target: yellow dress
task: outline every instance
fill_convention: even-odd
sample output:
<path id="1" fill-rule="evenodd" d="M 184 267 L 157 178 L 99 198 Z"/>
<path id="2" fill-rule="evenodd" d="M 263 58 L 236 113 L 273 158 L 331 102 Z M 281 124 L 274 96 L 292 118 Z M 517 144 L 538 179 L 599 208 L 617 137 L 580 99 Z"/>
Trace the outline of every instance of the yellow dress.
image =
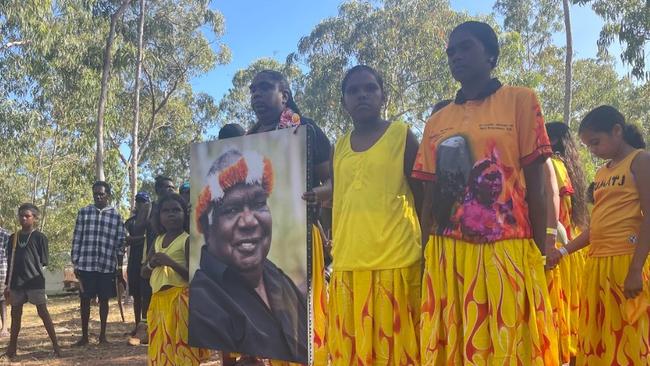
<path id="1" fill-rule="evenodd" d="M 157 366 L 167 365 L 171 366 L 182 365 L 198 365 L 209 358 L 210 354 L 209 350 L 192 347 L 188 346 L 188 319 L 189 309 L 188 305 L 189 295 L 188 283 L 169 266 L 155 267 L 150 280 L 153 292 L 147 314 L 149 338 L 148 353 L 148 365 Z M 186 233 L 182 233 L 167 247 L 162 249 L 162 241 L 165 235 L 160 235 L 155 242 L 155 251 L 164 253 L 177 262 L 185 263 L 185 241 L 190 236 Z M 161 287 L 171 285 L 172 287 L 162 290 Z"/>
<path id="2" fill-rule="evenodd" d="M 402 122 L 393 122 L 375 144 L 364 152 L 356 152 L 351 149 L 349 133 L 339 140 L 336 146 L 334 160 L 333 247 L 333 272 L 329 289 L 328 339 L 327 343 L 332 366 L 365 365 L 419 365 L 419 316 L 421 255 L 419 225 L 413 202 L 413 197 L 403 172 L 404 149 L 408 127 Z"/>
<path id="3" fill-rule="evenodd" d="M 589 253 L 586 260 L 583 280 L 580 293 L 582 297 L 579 316 L 579 340 L 576 364 L 588 366 L 631 365 L 650 365 L 650 289 L 647 284 L 650 277 L 650 268 L 647 261 L 643 269 L 643 290 L 636 298 L 627 300 L 623 294 L 625 279 L 628 273 L 643 219 L 638 191 L 631 170 L 632 161 L 641 150 L 632 153 L 614 167 L 602 166 L 595 175 L 595 204 L 591 216 Z"/>

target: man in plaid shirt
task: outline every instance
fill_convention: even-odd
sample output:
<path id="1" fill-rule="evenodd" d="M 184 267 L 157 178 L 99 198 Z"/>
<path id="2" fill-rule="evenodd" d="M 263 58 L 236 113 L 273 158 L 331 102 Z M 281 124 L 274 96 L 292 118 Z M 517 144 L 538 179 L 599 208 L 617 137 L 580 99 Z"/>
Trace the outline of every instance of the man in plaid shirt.
<path id="1" fill-rule="evenodd" d="M 92 299 L 97 297 L 99 301 L 100 322 L 101 326 L 99 339 L 99 343 L 107 343 L 106 334 L 106 325 L 108 314 L 108 300 L 117 295 L 115 283 L 118 261 L 124 255 L 125 231 L 121 217 L 115 208 L 108 205 L 112 189 L 108 183 L 101 181 L 96 181 L 92 188 L 94 203 L 81 209 L 78 213 L 73 238 L 71 255 L 73 267 L 80 282 L 80 293 L 82 332 L 82 337 L 74 346 L 82 346 L 88 344 L 88 326 L 90 315 L 90 304 Z"/>
<path id="2" fill-rule="evenodd" d="M 0 337 L 4 337 L 8 336 L 5 319 L 6 319 L 6 302 L 4 296 L 4 285 L 7 273 L 8 266 L 7 259 L 7 250 L 11 250 L 9 243 L 10 232 L 0 227 L 0 291 L 3 291 L 0 294 L 0 313 L 2 324 L 0 331 Z"/>

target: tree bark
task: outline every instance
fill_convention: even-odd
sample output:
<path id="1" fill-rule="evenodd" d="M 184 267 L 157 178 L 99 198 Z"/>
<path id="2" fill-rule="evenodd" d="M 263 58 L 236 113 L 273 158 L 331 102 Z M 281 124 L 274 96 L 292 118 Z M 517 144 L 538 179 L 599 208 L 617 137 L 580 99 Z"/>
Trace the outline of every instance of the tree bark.
<path id="1" fill-rule="evenodd" d="M 32 187 L 32 193 L 31 202 L 36 203 L 37 195 L 40 181 L 40 177 L 42 165 L 42 161 L 43 147 L 41 146 L 38 151 L 36 172 L 33 178 Z M 40 142 L 43 139 L 39 139 Z"/>
<path id="2" fill-rule="evenodd" d="M 564 107 L 563 120 L 569 127 L 571 124 L 572 84 L 572 58 L 573 54 L 572 35 L 570 13 L 570 7 L 569 0 L 563 0 L 564 17 L 566 40 L 565 78 L 565 84 Z"/>
<path id="3" fill-rule="evenodd" d="M 53 170 L 54 170 L 55 160 L 57 158 L 58 146 L 59 146 L 58 141 L 59 136 L 58 133 L 59 129 L 59 125 L 57 123 L 54 135 L 53 144 L 53 149 L 51 154 L 50 161 L 47 178 L 45 194 L 44 199 L 44 203 L 42 209 L 40 228 L 43 231 L 45 231 L 47 216 L 47 210 L 49 203 L 51 182 Z"/>
<path id="4" fill-rule="evenodd" d="M 119 19 L 129 4 L 131 0 L 123 0 L 117 11 L 111 15 L 111 19 L 109 33 L 106 39 L 106 43 L 104 51 L 103 60 L 102 77 L 100 95 L 98 105 L 98 112 L 96 132 L 96 137 L 97 141 L 95 161 L 95 172 L 97 180 L 105 180 L 104 167 L 104 119 L 106 104 L 108 93 L 108 86 L 112 61 L 112 47 L 114 42 L 117 24 Z"/>
<path id="5" fill-rule="evenodd" d="M 134 120 L 132 130 L 131 162 L 129 171 L 130 175 L 130 207 L 133 208 L 135 203 L 135 197 L 137 189 L 138 177 L 138 166 L 140 158 L 139 153 L 139 141 L 138 137 L 139 131 L 140 107 L 141 72 L 142 70 L 143 48 L 143 36 L 145 13 L 145 0 L 140 0 L 140 15 L 138 29 L 138 48 L 136 65 L 135 84 L 134 109 Z"/>

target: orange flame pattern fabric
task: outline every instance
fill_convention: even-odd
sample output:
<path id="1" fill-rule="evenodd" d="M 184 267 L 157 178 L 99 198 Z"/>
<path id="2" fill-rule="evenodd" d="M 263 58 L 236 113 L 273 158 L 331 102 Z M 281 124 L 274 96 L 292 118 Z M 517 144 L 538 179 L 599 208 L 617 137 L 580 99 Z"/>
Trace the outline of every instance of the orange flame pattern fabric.
<path id="1" fill-rule="evenodd" d="M 650 293 L 648 282 L 650 275 L 650 268 L 647 262 L 644 268 L 644 287 L 642 292 L 637 298 L 628 300 L 623 294 L 624 283 L 632 258 L 630 254 L 605 257 L 587 257 L 585 265 L 585 273 L 590 274 L 584 278 L 581 290 L 582 298 L 579 323 L 580 335 L 576 365 L 585 366 L 636 365 L 650 365 L 650 308 L 648 304 Z"/>
<path id="2" fill-rule="evenodd" d="M 209 359 L 211 351 L 188 346 L 188 307 L 189 291 L 188 287 L 173 287 L 153 294 L 147 314 L 149 333 L 148 358 L 148 365 L 152 366 L 197 365 Z"/>
<path id="3" fill-rule="evenodd" d="M 328 329 L 328 345 L 332 366 L 345 366 L 420 365 L 419 348 L 419 313 L 421 269 L 419 262 L 408 267 L 382 270 L 348 271 L 335 271 L 332 275 L 330 286 Z"/>
<path id="4" fill-rule="evenodd" d="M 543 258 L 532 239 L 511 239 L 483 245 L 479 245 L 441 236 L 431 236 L 425 251 L 425 270 L 422 286 L 421 317 L 421 365 L 558 365 L 557 338 L 551 320 L 551 310 L 543 266 Z"/>
<path id="5" fill-rule="evenodd" d="M 327 303 L 328 299 L 327 292 L 327 284 L 325 280 L 325 272 L 323 243 L 320 231 L 316 226 L 312 226 L 312 297 L 311 301 L 312 311 L 313 344 L 312 342 L 313 365 L 327 365 L 328 359 L 328 353 L 326 345 L 327 339 Z"/>

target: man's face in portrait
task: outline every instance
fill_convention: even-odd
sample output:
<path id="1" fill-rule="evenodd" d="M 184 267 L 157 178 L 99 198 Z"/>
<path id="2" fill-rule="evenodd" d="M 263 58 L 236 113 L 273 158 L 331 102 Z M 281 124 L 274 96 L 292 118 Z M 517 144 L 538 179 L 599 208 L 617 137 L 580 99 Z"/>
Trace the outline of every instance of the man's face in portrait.
<path id="1" fill-rule="evenodd" d="M 209 227 L 208 244 L 209 251 L 223 262 L 241 272 L 254 271 L 259 270 L 270 249 L 272 234 L 272 218 L 267 202 L 268 194 L 260 184 L 249 185 L 245 184 L 237 184 L 226 191 L 223 198 L 213 211 L 213 224 Z"/>

